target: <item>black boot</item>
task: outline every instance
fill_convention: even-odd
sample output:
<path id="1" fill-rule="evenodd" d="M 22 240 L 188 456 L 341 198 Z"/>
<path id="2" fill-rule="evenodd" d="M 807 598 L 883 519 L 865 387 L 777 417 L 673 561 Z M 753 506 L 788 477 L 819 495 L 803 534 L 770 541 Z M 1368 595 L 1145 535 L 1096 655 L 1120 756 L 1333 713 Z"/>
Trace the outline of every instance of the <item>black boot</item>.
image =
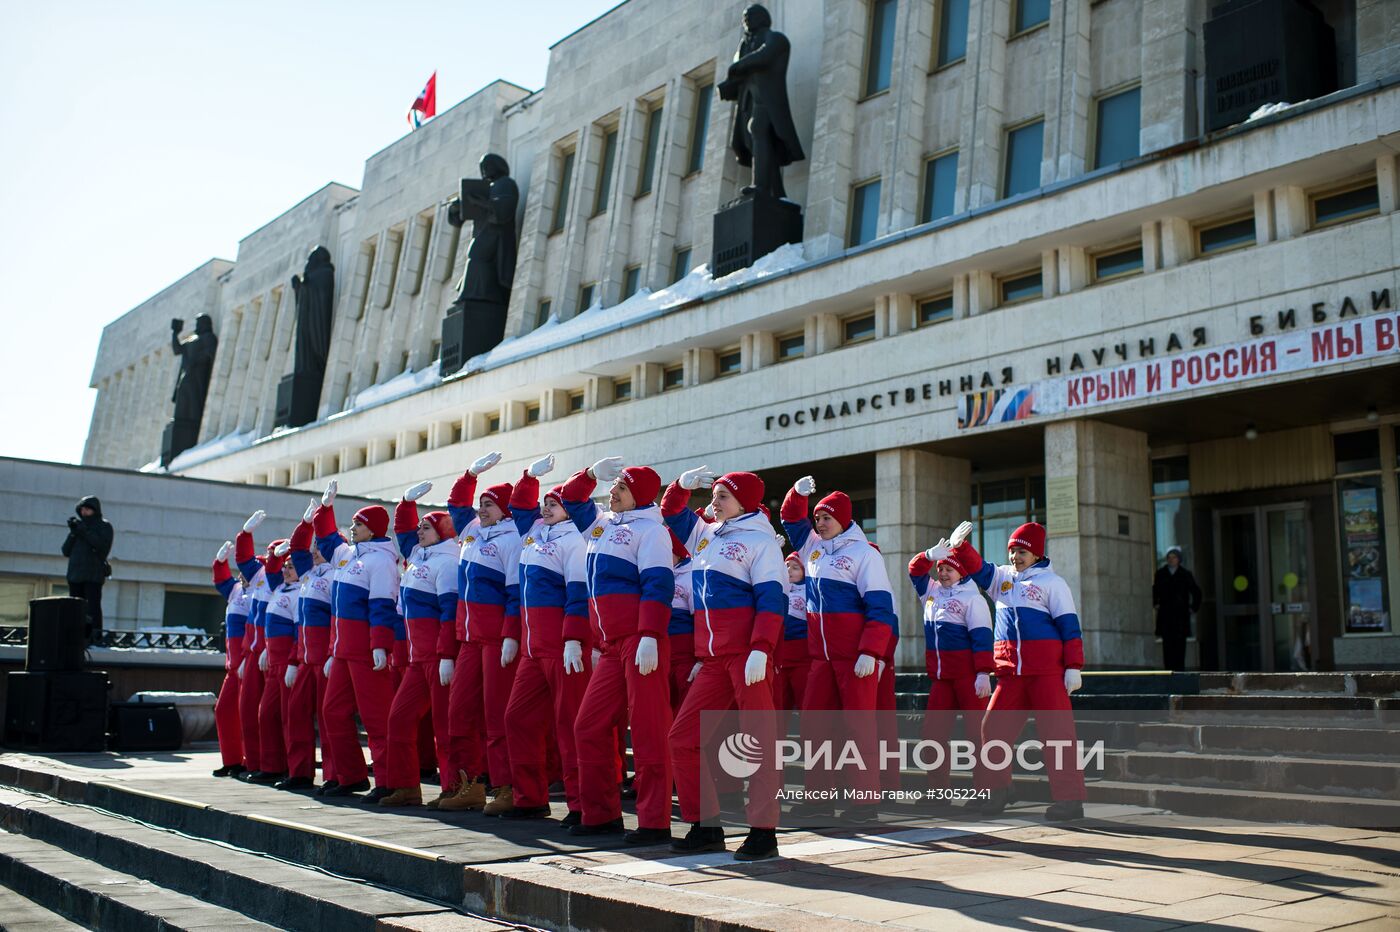
<path id="1" fill-rule="evenodd" d="M 625 843 L 638 846 L 668 844 L 673 840 L 670 828 L 644 828 L 640 827 L 624 835 Z"/>
<path id="2" fill-rule="evenodd" d="M 263 771 L 257 771 L 248 777 L 246 782 L 259 785 L 272 785 L 285 778 L 285 774 L 279 772 Z"/>
<path id="3" fill-rule="evenodd" d="M 523 807 L 517 806 L 502 813 L 498 818 L 509 821 L 520 820 L 549 819 L 551 815 L 550 805 Z"/>
<path id="4" fill-rule="evenodd" d="M 775 829 L 751 828 L 747 838 L 734 855 L 735 860 L 744 861 L 753 861 L 774 858 L 779 856 Z"/>
<path id="5" fill-rule="evenodd" d="M 236 777 L 246 770 L 241 764 L 228 764 L 213 771 L 212 775 L 219 778 L 230 777 Z"/>
<path id="6" fill-rule="evenodd" d="M 337 784 L 333 790 L 326 791 L 324 795 L 328 797 L 344 797 L 369 790 L 371 786 L 367 778 L 352 784 Z"/>
<path id="7" fill-rule="evenodd" d="M 569 835 L 574 836 L 590 836 L 610 834 L 621 834 L 624 830 L 623 818 L 619 817 L 608 822 L 594 825 L 590 825 L 580 822 L 569 829 Z"/>
<path id="8" fill-rule="evenodd" d="M 1006 808 L 1012 800 L 1011 792 L 1008 788 L 991 789 L 987 798 L 973 801 L 966 807 L 973 813 L 981 817 L 994 817 L 1000 815 Z"/>
<path id="9" fill-rule="evenodd" d="M 670 847 L 673 852 L 690 854 L 711 851 L 725 851 L 725 838 L 723 828 L 718 826 L 704 826 L 699 823 L 693 823 L 687 834 L 682 838 L 671 841 Z"/>
<path id="10" fill-rule="evenodd" d="M 336 780 L 328 780 L 317 788 L 314 795 L 319 796 L 323 796 L 332 795 L 334 791 L 341 785 Z"/>
<path id="11" fill-rule="evenodd" d="M 377 786 L 362 798 L 362 802 L 369 804 L 376 804 L 382 799 L 392 794 L 393 788 L 382 786 Z"/>
<path id="12" fill-rule="evenodd" d="M 1045 818 L 1046 822 L 1069 821 L 1084 818 L 1084 814 L 1082 801 L 1074 800 L 1055 801 L 1046 809 Z"/>
<path id="13" fill-rule="evenodd" d="M 560 822 L 561 827 L 566 828 L 570 828 L 581 823 L 581 812 L 577 810 L 569 810 L 564 818 Z"/>
<path id="14" fill-rule="evenodd" d="M 878 826 L 880 824 L 878 806 L 871 804 L 857 805 L 845 810 L 842 815 L 842 822 L 848 824 L 859 826 Z"/>
<path id="15" fill-rule="evenodd" d="M 274 789 L 293 791 L 308 789 L 314 787 L 314 782 L 310 777 L 304 776 L 293 776 L 274 784 Z"/>

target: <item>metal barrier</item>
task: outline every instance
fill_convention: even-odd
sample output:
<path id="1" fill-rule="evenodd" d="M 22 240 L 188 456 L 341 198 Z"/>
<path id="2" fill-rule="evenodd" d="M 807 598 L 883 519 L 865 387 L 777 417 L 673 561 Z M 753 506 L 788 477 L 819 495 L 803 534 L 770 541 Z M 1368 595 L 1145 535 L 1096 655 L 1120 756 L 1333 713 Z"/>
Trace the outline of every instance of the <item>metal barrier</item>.
<path id="1" fill-rule="evenodd" d="M 90 642 L 89 647 L 163 650 L 176 649 L 220 652 L 224 650 L 224 634 L 162 632 L 148 631 L 102 630 Z M 26 646 L 28 642 L 28 626 L 0 626 L 0 646 Z"/>

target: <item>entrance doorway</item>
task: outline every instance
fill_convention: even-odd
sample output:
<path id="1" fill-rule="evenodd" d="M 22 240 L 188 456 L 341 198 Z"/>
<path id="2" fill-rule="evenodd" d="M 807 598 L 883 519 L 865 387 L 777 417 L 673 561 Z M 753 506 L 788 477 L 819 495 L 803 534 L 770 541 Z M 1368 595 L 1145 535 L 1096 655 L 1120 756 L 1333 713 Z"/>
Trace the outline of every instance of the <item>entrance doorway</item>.
<path id="1" fill-rule="evenodd" d="M 1312 536 L 1307 503 L 1295 502 L 1253 507 L 1217 509 L 1213 514 L 1215 552 L 1217 557 L 1216 592 L 1219 620 L 1217 627 L 1218 649 L 1226 670 L 1266 672 L 1313 669 L 1312 638 L 1315 627 L 1314 563 L 1311 545 Z"/>

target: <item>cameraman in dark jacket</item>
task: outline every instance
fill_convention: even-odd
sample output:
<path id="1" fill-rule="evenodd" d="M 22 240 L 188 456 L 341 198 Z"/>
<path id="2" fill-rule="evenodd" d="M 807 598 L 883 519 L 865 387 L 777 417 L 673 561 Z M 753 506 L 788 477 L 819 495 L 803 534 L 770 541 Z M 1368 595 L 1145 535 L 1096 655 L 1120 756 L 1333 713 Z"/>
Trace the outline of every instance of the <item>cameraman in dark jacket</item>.
<path id="1" fill-rule="evenodd" d="M 101 600 L 102 586 L 110 572 L 107 560 L 113 544 L 114 532 L 111 524 L 102 517 L 100 501 L 96 496 L 86 496 L 75 507 L 76 515 L 68 518 L 69 533 L 62 547 L 62 553 L 69 558 L 67 577 L 70 595 L 87 600 L 90 630 L 94 634 L 102 629 L 103 623 Z"/>
<path id="2" fill-rule="evenodd" d="M 1181 565 L 1181 548 L 1173 547 L 1167 551 L 1165 564 L 1156 571 L 1153 584 L 1153 605 L 1157 610 L 1156 635 L 1162 638 L 1164 667 L 1169 670 L 1183 670 L 1185 663 L 1185 645 L 1191 631 L 1191 617 L 1200 609 L 1202 592 L 1191 572 Z"/>

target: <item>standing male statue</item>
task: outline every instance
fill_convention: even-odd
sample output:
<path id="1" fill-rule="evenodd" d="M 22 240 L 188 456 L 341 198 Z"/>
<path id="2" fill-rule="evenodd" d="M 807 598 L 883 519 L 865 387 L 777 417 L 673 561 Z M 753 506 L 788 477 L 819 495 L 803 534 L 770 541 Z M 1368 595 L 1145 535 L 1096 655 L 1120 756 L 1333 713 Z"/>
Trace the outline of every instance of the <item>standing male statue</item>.
<path id="1" fill-rule="evenodd" d="M 167 466 L 174 457 L 195 444 L 212 375 L 212 369 L 218 341 L 213 331 L 211 318 L 204 313 L 196 317 L 194 334 L 182 342 L 179 336 L 185 322 L 179 318 L 171 320 L 171 344 L 173 353 L 180 357 L 181 363 L 172 398 L 175 407 L 173 419 L 166 427 L 162 449 L 162 464 Z"/>
<path id="2" fill-rule="evenodd" d="M 302 276 L 292 275 L 291 284 L 295 296 L 296 316 L 296 338 L 294 356 L 294 372 L 298 375 L 313 376 L 319 386 L 327 364 L 333 315 L 334 269 L 329 250 L 318 244 L 307 257 Z"/>
<path id="3" fill-rule="evenodd" d="M 778 198 L 785 197 L 781 167 L 806 159 L 791 115 L 786 85 L 790 45 L 785 35 L 772 29 L 772 16 L 762 5 L 752 4 L 743 13 L 744 36 L 724 79 L 716 88 L 721 99 L 736 102 L 730 145 L 740 165 L 752 167 L 752 184 L 741 189 L 743 194 L 763 193 Z"/>
<path id="4" fill-rule="evenodd" d="M 479 165 L 481 180 L 463 179 L 459 199 L 449 204 L 448 222 L 459 227 L 471 220 L 472 235 L 463 276 L 458 286 L 458 293 L 443 322 L 441 370 L 443 377 L 456 371 L 472 357 L 487 352 L 501 342 L 517 258 L 516 220 L 519 192 L 504 158 L 493 153 L 481 157 Z"/>

